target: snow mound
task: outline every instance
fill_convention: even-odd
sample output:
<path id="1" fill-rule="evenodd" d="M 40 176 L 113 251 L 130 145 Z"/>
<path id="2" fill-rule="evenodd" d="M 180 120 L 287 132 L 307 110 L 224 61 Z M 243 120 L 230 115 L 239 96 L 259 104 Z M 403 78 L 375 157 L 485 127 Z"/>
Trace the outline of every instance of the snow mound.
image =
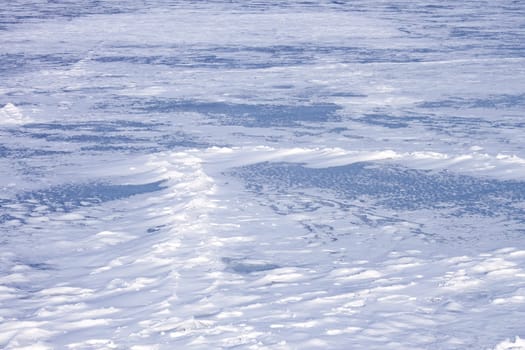
<path id="1" fill-rule="evenodd" d="M 20 109 L 11 103 L 7 103 L 4 107 L 0 109 L 0 124 L 22 124 L 31 122 L 31 119 L 23 115 Z"/>
<path id="2" fill-rule="evenodd" d="M 508 339 L 498 344 L 494 349 L 495 350 L 525 350 L 525 339 L 523 339 L 518 336 L 517 335 L 514 341 L 514 342 Z"/>

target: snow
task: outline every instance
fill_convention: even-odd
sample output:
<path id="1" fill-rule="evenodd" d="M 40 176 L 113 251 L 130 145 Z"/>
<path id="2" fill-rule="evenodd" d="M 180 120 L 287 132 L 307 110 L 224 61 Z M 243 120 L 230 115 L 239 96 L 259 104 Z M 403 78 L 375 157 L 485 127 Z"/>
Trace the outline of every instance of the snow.
<path id="1" fill-rule="evenodd" d="M 513 341 L 506 339 L 508 340 L 503 341 L 496 346 L 494 350 L 499 350 L 520 349 L 524 347 L 525 347 L 525 341 L 519 337 L 515 337 L 515 340 Z"/>
<path id="2" fill-rule="evenodd" d="M 13 0 L 0 9 L 0 149 L 0 348 L 11 349 L 427 349 L 525 349 L 525 220 L 525 153 L 522 139 L 525 86 L 523 47 L 525 7 L 518 2 L 433 1 L 265 2 L 209 1 L 32 1 Z"/>
<path id="3" fill-rule="evenodd" d="M 0 123 L 6 125 L 13 125 L 27 123 L 31 121 L 31 120 L 23 115 L 21 110 L 12 103 L 6 103 L 0 110 Z"/>

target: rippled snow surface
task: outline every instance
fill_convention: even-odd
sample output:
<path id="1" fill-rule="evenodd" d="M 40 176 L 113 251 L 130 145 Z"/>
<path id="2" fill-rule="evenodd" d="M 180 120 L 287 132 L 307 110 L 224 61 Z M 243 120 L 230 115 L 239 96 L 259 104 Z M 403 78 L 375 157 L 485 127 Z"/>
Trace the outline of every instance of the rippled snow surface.
<path id="1" fill-rule="evenodd" d="M 318 1 L 10 0 L 0 7 L 0 349 L 475 349 L 525 349 L 525 3 L 521 1 L 392 0 Z"/>

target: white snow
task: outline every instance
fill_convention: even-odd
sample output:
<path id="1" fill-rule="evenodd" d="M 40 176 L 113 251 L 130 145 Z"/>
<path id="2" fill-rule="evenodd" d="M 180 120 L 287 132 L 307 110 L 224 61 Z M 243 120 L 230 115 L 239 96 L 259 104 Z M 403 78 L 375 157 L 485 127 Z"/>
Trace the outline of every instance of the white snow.
<path id="1" fill-rule="evenodd" d="M 525 85 L 523 49 L 523 4 L 509 1 L 487 3 L 446 1 L 248 2 L 99 1 L 95 6 L 88 1 L 27 2 L 14 0 L 0 9 L 0 230 L 0 348 L 11 349 L 473 349 L 525 349 L 525 225 L 525 151 L 522 139 Z"/>
<path id="2" fill-rule="evenodd" d="M 514 341 L 508 339 L 498 344 L 494 349 L 495 350 L 518 350 L 525 349 L 525 340 L 517 336 L 518 337 L 515 337 Z"/>
<path id="3" fill-rule="evenodd" d="M 24 116 L 20 108 L 11 103 L 6 103 L 0 110 L 0 125 L 17 125 L 31 122 L 32 121 L 29 117 Z"/>

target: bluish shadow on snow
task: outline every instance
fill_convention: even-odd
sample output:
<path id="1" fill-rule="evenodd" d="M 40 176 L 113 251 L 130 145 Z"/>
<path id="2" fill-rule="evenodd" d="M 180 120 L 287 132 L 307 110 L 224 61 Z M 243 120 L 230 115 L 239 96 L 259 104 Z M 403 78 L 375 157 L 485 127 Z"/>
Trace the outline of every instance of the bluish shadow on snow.
<path id="1" fill-rule="evenodd" d="M 472 214 L 485 216 L 510 215 L 514 217 L 523 217 L 524 211 L 516 205 L 525 202 L 525 182 L 513 181 L 501 181 L 454 174 L 445 171 L 439 172 L 422 171 L 390 165 L 381 165 L 365 162 L 342 166 L 317 169 L 291 163 L 269 163 L 265 162 L 235 169 L 233 174 L 242 178 L 246 183 L 247 188 L 261 195 L 274 192 L 282 193 L 313 188 L 334 191 L 336 197 L 353 200 L 365 198 L 373 201 L 379 205 L 396 210 L 414 210 L 426 208 L 434 208 L 438 209 L 449 208 L 456 215 Z M 316 204 L 311 202 L 310 206 L 315 210 Z"/>

